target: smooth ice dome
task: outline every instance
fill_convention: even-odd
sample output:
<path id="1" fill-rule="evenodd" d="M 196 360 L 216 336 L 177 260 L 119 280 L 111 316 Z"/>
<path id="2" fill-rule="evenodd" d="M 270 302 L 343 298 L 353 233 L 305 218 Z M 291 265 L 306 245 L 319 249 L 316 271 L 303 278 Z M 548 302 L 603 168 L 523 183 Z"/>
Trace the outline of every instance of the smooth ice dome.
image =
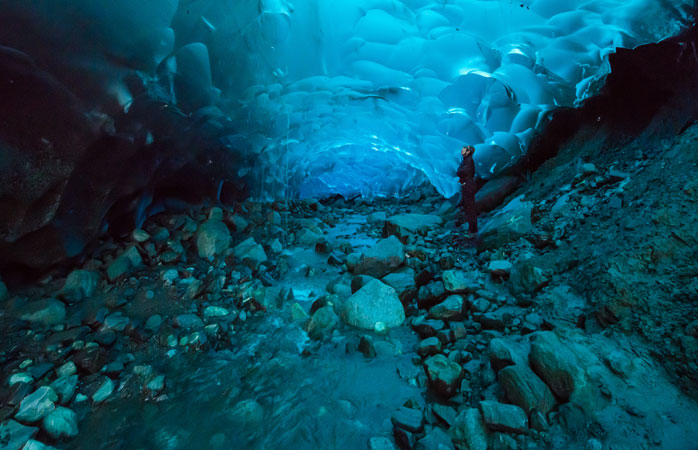
<path id="1" fill-rule="evenodd" d="M 520 159 L 547 113 L 558 106 L 570 106 L 597 92 L 609 70 L 608 55 L 618 47 L 633 47 L 675 35 L 692 20 L 690 0 L 523 0 L 519 1 L 489 0 L 298 0 L 190 1 L 166 0 L 138 1 L 75 0 L 72 8 L 62 8 L 50 0 L 25 1 L 9 0 L 3 5 L 14 19 L 0 31 L 0 40 L 49 62 L 64 79 L 86 79 L 73 88 L 101 114 L 118 105 L 125 110 L 144 95 L 167 104 L 225 131 L 221 139 L 239 157 L 238 176 L 245 179 L 252 194 L 260 198 L 305 197 L 332 194 L 393 195 L 426 180 L 448 198 L 458 191 L 455 175 L 461 145 L 474 144 L 478 175 L 489 178 L 506 171 Z"/>

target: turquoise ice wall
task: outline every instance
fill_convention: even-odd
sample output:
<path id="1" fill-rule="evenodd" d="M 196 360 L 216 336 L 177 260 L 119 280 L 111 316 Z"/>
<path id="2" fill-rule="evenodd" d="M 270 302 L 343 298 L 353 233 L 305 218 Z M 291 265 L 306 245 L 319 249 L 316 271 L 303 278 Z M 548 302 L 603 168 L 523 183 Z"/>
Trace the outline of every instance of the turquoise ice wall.
<path id="1" fill-rule="evenodd" d="M 475 144 L 477 169 L 482 177 L 492 177 L 506 170 L 524 154 L 535 130 L 547 113 L 560 105 L 571 106 L 598 91 L 608 70 L 608 55 L 618 47 L 633 47 L 675 35 L 690 22 L 692 0 L 256 0 L 74 0 L 67 3 L 50 0 L 7 0 L 3 7 L 12 12 L 14 30 L 0 30 L 0 44 L 20 48 L 45 65 L 99 114 L 112 115 L 115 109 L 128 109 L 138 89 L 187 113 L 235 130 L 224 137 L 226 144 L 244 154 L 238 175 L 247 179 L 253 194 L 262 197 L 305 196 L 332 194 L 395 195 L 426 179 L 447 197 L 457 192 L 455 173 L 462 144 Z"/>

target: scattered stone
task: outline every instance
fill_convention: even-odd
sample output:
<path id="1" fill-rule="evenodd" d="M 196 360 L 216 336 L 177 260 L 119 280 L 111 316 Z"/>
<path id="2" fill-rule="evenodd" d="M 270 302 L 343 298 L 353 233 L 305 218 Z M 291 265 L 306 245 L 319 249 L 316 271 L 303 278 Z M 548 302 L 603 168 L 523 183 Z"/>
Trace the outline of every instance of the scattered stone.
<path id="1" fill-rule="evenodd" d="M 497 372 L 504 368 L 515 364 L 514 357 L 514 351 L 507 345 L 505 341 L 499 338 L 495 338 L 490 341 L 489 347 L 490 361 L 493 369 Z"/>
<path id="2" fill-rule="evenodd" d="M 65 375 L 58 378 L 51 383 L 50 386 L 56 393 L 58 398 L 58 403 L 63 404 L 69 404 L 75 394 L 76 386 L 77 388 L 78 376 L 74 374 L 72 375 Z"/>
<path id="3" fill-rule="evenodd" d="M 419 343 L 418 354 L 423 357 L 432 356 L 438 354 L 441 350 L 441 343 L 437 337 L 430 337 L 423 340 Z"/>
<path id="4" fill-rule="evenodd" d="M 429 429 L 424 437 L 418 440 L 416 445 L 415 450 L 454 450 L 454 446 L 448 434 L 438 427 L 433 427 Z"/>
<path id="5" fill-rule="evenodd" d="M 369 450 L 397 450 L 393 443 L 391 439 L 384 437 L 372 437 L 369 441 Z"/>
<path id="6" fill-rule="evenodd" d="M 412 328 L 423 338 L 431 337 L 436 335 L 438 331 L 443 329 L 445 327 L 445 323 L 441 320 L 427 319 L 425 315 L 415 318 L 412 324 Z"/>
<path id="7" fill-rule="evenodd" d="M 142 243 L 147 242 L 150 238 L 150 234 L 149 234 L 145 231 L 141 229 L 136 229 L 132 231 L 131 235 L 135 242 Z"/>
<path id="8" fill-rule="evenodd" d="M 72 438 L 78 435 L 78 424 L 77 415 L 71 410 L 60 405 L 43 419 L 42 427 L 47 434 L 56 440 L 60 440 L 64 438 Z"/>
<path id="9" fill-rule="evenodd" d="M 512 268 L 512 264 L 508 261 L 504 260 L 493 260 L 488 265 L 488 271 L 492 277 L 497 278 L 504 278 L 508 277 L 510 273 Z"/>
<path id="10" fill-rule="evenodd" d="M 12 374 L 8 380 L 8 384 L 10 387 L 20 383 L 32 384 L 34 381 L 34 377 L 30 373 L 26 372 L 19 372 L 19 373 Z"/>
<path id="11" fill-rule="evenodd" d="M 66 310 L 65 306 L 61 301 L 54 299 L 43 299 L 28 302 L 19 309 L 19 315 L 21 319 L 29 322 L 46 326 L 52 326 L 63 322 L 66 317 Z"/>
<path id="12" fill-rule="evenodd" d="M 405 320 L 405 314 L 403 306 L 396 294 L 394 289 L 377 280 L 373 280 L 350 297 L 347 300 L 345 305 L 344 320 L 349 324 L 360 328 L 373 330 L 377 322 L 383 322 L 387 328 L 392 328 L 398 326 Z"/>
<path id="13" fill-rule="evenodd" d="M 107 276 L 109 281 L 113 282 L 122 277 L 129 274 L 138 269 L 143 265 L 143 261 L 138 249 L 134 246 L 130 246 L 107 267 Z"/>
<path id="14" fill-rule="evenodd" d="M 332 306 L 325 306 L 316 310 L 313 314 L 308 324 L 307 331 L 310 338 L 319 340 L 330 335 L 335 328 L 339 325 L 339 319 Z"/>
<path id="15" fill-rule="evenodd" d="M 204 317 L 208 319 L 214 318 L 218 318 L 228 316 L 231 312 L 227 309 L 222 307 L 216 306 L 211 305 L 206 307 L 203 312 Z"/>
<path id="16" fill-rule="evenodd" d="M 381 280 L 386 284 L 394 288 L 401 301 L 406 304 L 413 300 L 417 295 L 417 289 L 414 270 L 410 268 L 406 268 L 396 272 L 387 275 Z"/>
<path id="17" fill-rule="evenodd" d="M 498 431 L 516 433 L 526 433 L 528 428 L 528 421 L 527 416 L 523 409 L 515 405 L 505 404 L 493 401 L 480 401 L 479 408 L 486 426 L 493 431 Z"/>
<path id="18" fill-rule="evenodd" d="M 406 407 L 402 406 L 396 410 L 391 417 L 391 421 L 394 426 L 414 433 L 418 433 L 422 431 L 424 427 L 424 418 L 422 412 L 416 409 Z"/>
<path id="19" fill-rule="evenodd" d="M 39 421 L 55 409 L 55 403 L 58 398 L 54 390 L 48 386 L 44 386 L 39 388 L 33 393 L 23 399 L 20 404 L 18 411 L 15 415 L 15 419 L 21 422 L 28 423 L 34 423 Z"/>
<path id="20" fill-rule="evenodd" d="M 433 319 L 448 321 L 462 320 L 464 308 L 464 300 L 462 296 L 458 295 L 450 295 L 442 302 L 432 307 L 429 311 L 429 317 Z"/>
<path id="21" fill-rule="evenodd" d="M 441 225 L 444 221 L 437 215 L 415 214 L 403 214 L 390 217 L 385 223 L 383 234 L 384 237 L 393 235 L 399 238 L 404 238 L 409 234 L 419 234 L 424 235 L 429 231 Z"/>
<path id="22" fill-rule="evenodd" d="M 508 401 L 522 408 L 528 414 L 535 409 L 546 414 L 555 406 L 555 399 L 552 393 L 546 384 L 526 365 L 517 364 L 505 368 L 499 371 L 498 376 L 499 381 L 506 395 Z"/>
<path id="23" fill-rule="evenodd" d="M 250 237 L 233 248 L 233 253 L 235 257 L 239 259 L 252 270 L 257 270 L 262 263 L 267 261 L 267 256 L 262 245 L 255 242 L 254 238 Z"/>
<path id="24" fill-rule="evenodd" d="M 85 270 L 75 270 L 69 274 L 61 291 L 60 296 L 69 302 L 79 302 L 92 296 L 98 285 L 100 278 L 97 272 Z"/>
<path id="25" fill-rule="evenodd" d="M 510 288 L 513 294 L 517 294 L 524 293 L 531 294 L 537 291 L 548 283 L 549 279 L 541 268 L 535 266 L 533 257 L 529 254 L 522 256 L 516 261 L 511 270 L 510 277 Z"/>
<path id="26" fill-rule="evenodd" d="M 229 248 L 232 239 L 228 227 L 221 220 L 210 219 L 201 225 L 197 232 L 196 241 L 196 245 L 199 257 L 208 260 L 213 260 L 215 256 L 223 254 Z"/>
<path id="27" fill-rule="evenodd" d="M 442 276 L 444 288 L 448 293 L 473 293 L 481 288 L 481 286 L 476 277 L 476 273 L 468 273 L 458 270 L 448 270 L 443 272 Z"/>
<path id="28" fill-rule="evenodd" d="M 154 331 L 159 329 L 163 321 L 162 316 L 158 315 L 160 314 L 156 314 L 151 316 L 147 319 L 145 323 L 145 327 L 147 330 Z"/>
<path id="29" fill-rule="evenodd" d="M 442 353 L 428 358 L 425 362 L 425 371 L 431 387 L 437 394 L 446 397 L 451 397 L 455 395 L 460 387 L 460 383 L 463 377 L 463 368 L 457 363 L 448 359 Z"/>
<path id="30" fill-rule="evenodd" d="M 444 422 L 448 427 L 452 426 L 456 422 L 457 412 L 454 408 L 437 403 L 433 403 L 432 406 L 432 410 L 435 416 Z"/>
<path id="31" fill-rule="evenodd" d="M 187 314 L 182 314 L 176 317 L 173 324 L 177 327 L 188 330 L 193 329 L 199 329 L 204 327 L 204 323 L 200 317 L 195 314 L 191 313 L 185 313 Z"/>
<path id="32" fill-rule="evenodd" d="M 146 389 L 147 389 L 152 393 L 158 393 L 164 389 L 165 385 L 165 375 L 157 375 L 151 379 L 146 385 Z"/>
<path id="33" fill-rule="evenodd" d="M 479 247 L 482 249 L 489 249 L 502 246 L 507 243 L 518 239 L 533 231 L 533 226 L 531 221 L 531 217 L 533 208 L 533 203 L 524 201 L 523 196 L 519 196 L 511 201 L 497 213 L 484 223 L 479 233 Z"/>
<path id="34" fill-rule="evenodd" d="M 21 424 L 14 420 L 8 420 L 0 423 L 0 445 L 3 450 L 14 450 L 27 449 L 30 441 L 36 434 L 40 428 L 27 426 Z"/>
<path id="35" fill-rule="evenodd" d="M 248 227 L 249 225 L 248 221 L 247 221 L 242 217 L 238 215 L 233 215 L 230 219 L 236 231 L 240 233 L 244 232 Z"/>
<path id="36" fill-rule="evenodd" d="M 418 292 L 417 301 L 419 308 L 428 309 L 441 301 L 445 295 L 444 283 L 440 281 L 435 281 L 421 287 Z"/>
<path id="37" fill-rule="evenodd" d="M 354 267 L 353 272 L 356 275 L 364 274 L 372 276 L 375 278 L 381 278 L 403 265 L 405 261 L 405 247 L 395 236 L 391 236 L 381 240 L 374 246 L 362 254 L 359 260 Z"/>
<path id="38" fill-rule="evenodd" d="M 375 212 L 368 215 L 366 221 L 367 223 L 371 224 L 385 222 L 386 218 L 387 220 L 387 215 L 385 211 L 378 211 L 380 212 Z"/>
<path id="39" fill-rule="evenodd" d="M 473 408 L 469 408 L 464 410 L 456 417 L 455 422 L 449 429 L 449 434 L 453 441 L 461 446 L 470 450 L 488 450 L 487 433 L 482 417 L 481 412 L 477 409 Z"/>
<path id="40" fill-rule="evenodd" d="M 113 392 L 115 385 L 113 381 L 109 378 L 105 378 L 105 379 L 99 387 L 92 396 L 92 400 L 96 405 L 106 400 Z"/>

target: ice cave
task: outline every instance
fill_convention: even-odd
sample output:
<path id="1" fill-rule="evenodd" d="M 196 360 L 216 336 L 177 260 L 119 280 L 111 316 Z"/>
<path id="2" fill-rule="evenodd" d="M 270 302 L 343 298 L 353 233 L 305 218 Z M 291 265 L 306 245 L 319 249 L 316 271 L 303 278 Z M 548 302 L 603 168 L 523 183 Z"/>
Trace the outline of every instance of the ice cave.
<path id="1" fill-rule="evenodd" d="M 0 323 L 0 450 L 83 449 L 98 450 L 359 449 L 378 450 L 695 449 L 698 441 L 698 93 L 697 4 L 681 0 L 0 0 Z"/>

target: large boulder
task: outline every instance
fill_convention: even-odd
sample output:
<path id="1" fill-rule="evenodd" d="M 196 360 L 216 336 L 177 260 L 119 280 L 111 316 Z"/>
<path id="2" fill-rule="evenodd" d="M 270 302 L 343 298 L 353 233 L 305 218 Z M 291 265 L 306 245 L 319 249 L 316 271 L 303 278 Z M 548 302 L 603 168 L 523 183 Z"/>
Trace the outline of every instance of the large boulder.
<path id="1" fill-rule="evenodd" d="M 536 334 L 532 343 L 529 358 L 531 366 L 536 373 L 549 386 L 552 391 L 561 401 L 565 402 L 573 399 L 574 394 L 588 389 L 589 383 L 588 377 L 578 357 L 570 347 L 562 342 L 553 332 L 541 332 Z"/>
<path id="2" fill-rule="evenodd" d="M 543 269 L 536 265 L 533 256 L 529 254 L 525 254 L 518 258 L 514 264 L 510 272 L 510 289 L 514 294 L 527 293 L 532 294 L 539 290 L 549 282 L 549 278 Z"/>
<path id="3" fill-rule="evenodd" d="M 391 236 L 381 240 L 374 246 L 362 254 L 355 266 L 353 272 L 356 276 L 362 274 L 371 276 L 375 278 L 381 278 L 400 267 L 405 263 L 405 247 L 396 236 Z"/>
<path id="4" fill-rule="evenodd" d="M 230 246 L 232 238 L 229 230 L 226 224 L 222 221 L 214 218 L 203 223 L 198 229 L 196 239 L 196 244 L 199 257 L 209 260 L 212 260 L 215 256 L 223 254 Z"/>
<path id="5" fill-rule="evenodd" d="M 546 384 L 526 365 L 520 364 L 516 364 L 502 369 L 498 374 L 498 378 L 506 395 L 508 401 L 524 409 L 529 415 L 534 409 L 546 414 L 555 406 L 555 399 L 552 393 Z"/>
<path id="6" fill-rule="evenodd" d="M 533 231 L 533 225 L 531 219 L 533 208 L 533 203 L 524 201 L 523 196 L 519 196 L 511 201 L 503 208 L 487 220 L 482 227 L 479 233 L 479 244 L 480 248 L 485 249 L 495 248 L 510 242 L 517 240 Z"/>
<path id="7" fill-rule="evenodd" d="M 402 239 L 409 234 L 425 234 L 429 231 L 441 225 L 443 221 L 440 216 L 436 215 L 420 214 L 403 214 L 390 217 L 386 220 L 382 236 L 387 237 L 393 235 Z"/>
<path id="8" fill-rule="evenodd" d="M 489 212 L 501 204 L 507 196 L 513 192 L 517 188 L 521 181 L 520 177 L 514 176 L 503 176 L 488 180 L 478 191 L 475 196 L 476 205 L 479 212 Z"/>
<path id="9" fill-rule="evenodd" d="M 397 295 L 394 289 L 378 280 L 373 280 L 368 283 L 346 300 L 344 312 L 344 319 L 348 324 L 365 329 L 374 329 L 377 323 L 382 322 L 386 327 L 390 328 L 398 326 L 402 324 L 405 318 L 404 308 Z"/>

